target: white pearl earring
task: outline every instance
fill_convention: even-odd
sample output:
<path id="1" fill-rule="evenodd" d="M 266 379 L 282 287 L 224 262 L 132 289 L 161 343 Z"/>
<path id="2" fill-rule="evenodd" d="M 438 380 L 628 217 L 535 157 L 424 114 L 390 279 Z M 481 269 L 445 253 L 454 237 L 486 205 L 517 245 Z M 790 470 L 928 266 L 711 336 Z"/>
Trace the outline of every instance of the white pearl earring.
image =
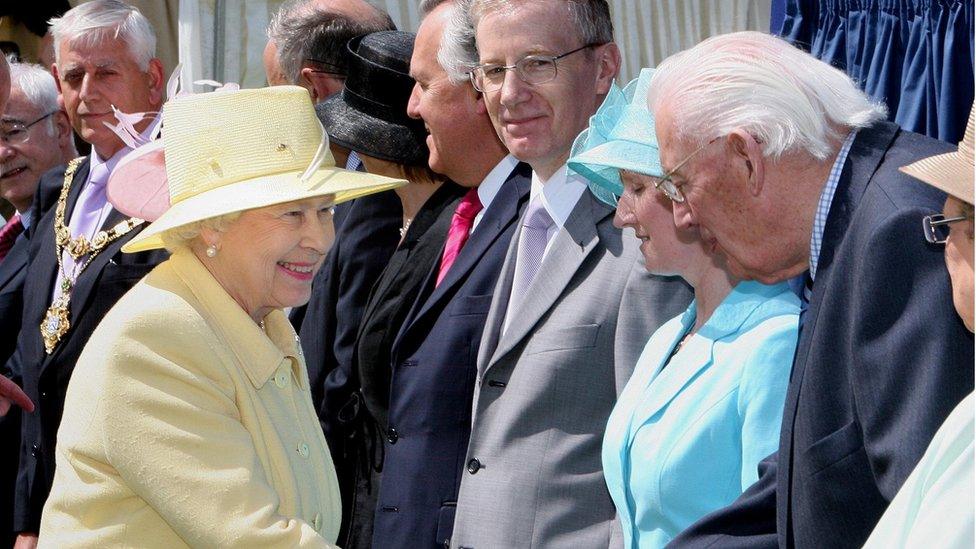
<path id="1" fill-rule="evenodd" d="M 218 251 L 216 246 L 212 244 L 208 246 L 205 252 L 207 256 L 207 257 L 212 258 L 216 256 Z"/>

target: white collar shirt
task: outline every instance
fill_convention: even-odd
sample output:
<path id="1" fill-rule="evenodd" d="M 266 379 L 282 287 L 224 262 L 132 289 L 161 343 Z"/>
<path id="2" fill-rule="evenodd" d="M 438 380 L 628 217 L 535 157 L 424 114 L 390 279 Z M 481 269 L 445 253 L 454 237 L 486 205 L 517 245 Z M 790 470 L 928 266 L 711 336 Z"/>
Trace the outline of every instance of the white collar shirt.
<path id="1" fill-rule="evenodd" d="M 518 164 L 518 160 L 511 155 L 507 155 L 487 174 L 478 187 L 477 194 L 482 208 L 475 217 L 469 234 L 474 232 L 503 185 L 507 180 L 509 176 Z"/>

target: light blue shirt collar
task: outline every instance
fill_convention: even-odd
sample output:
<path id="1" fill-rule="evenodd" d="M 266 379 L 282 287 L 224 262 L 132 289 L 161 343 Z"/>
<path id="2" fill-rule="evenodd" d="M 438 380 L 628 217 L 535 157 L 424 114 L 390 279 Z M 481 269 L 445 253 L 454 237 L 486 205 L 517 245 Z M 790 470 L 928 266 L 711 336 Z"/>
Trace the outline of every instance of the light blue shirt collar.
<path id="1" fill-rule="evenodd" d="M 852 130 L 847 136 L 838 153 L 821 194 L 815 215 L 813 230 L 810 243 L 810 276 L 811 280 L 815 279 L 819 257 L 822 246 L 827 217 L 842 174 L 845 163 L 851 147 L 858 130 Z"/>

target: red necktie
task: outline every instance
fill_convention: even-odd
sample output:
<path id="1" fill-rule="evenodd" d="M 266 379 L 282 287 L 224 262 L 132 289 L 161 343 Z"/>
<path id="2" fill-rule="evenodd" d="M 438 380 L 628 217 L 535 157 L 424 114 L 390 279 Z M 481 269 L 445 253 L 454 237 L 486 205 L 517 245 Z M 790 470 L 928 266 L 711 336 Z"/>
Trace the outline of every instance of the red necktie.
<path id="1" fill-rule="evenodd" d="M 0 230 L 0 261 L 2 261 L 15 243 L 17 237 L 23 232 L 24 228 L 19 214 L 15 214 Z"/>
<path id="2" fill-rule="evenodd" d="M 477 188 L 472 188 L 467 192 L 458 205 L 453 216 L 440 264 L 436 285 L 440 284 L 459 254 L 468 239 L 476 216 L 483 208 L 477 193 Z"/>

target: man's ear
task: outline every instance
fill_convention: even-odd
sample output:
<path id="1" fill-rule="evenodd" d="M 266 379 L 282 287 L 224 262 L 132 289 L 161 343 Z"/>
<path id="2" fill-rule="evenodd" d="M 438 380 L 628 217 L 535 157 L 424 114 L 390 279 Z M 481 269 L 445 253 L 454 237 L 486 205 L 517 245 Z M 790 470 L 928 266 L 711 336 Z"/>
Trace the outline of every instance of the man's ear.
<path id="1" fill-rule="evenodd" d="M 60 139 L 67 135 L 72 134 L 72 128 L 66 114 L 61 110 L 60 110 L 54 114 L 54 119 L 57 137 Z"/>
<path id="2" fill-rule="evenodd" d="M 748 132 L 738 127 L 726 137 L 729 149 L 734 157 L 744 164 L 748 179 L 748 188 L 751 196 L 759 196 L 763 190 L 764 180 L 764 158 L 761 144 Z"/>
<path id="3" fill-rule="evenodd" d="M 606 95 L 609 91 L 613 83 L 619 72 L 621 64 L 621 57 L 619 49 L 615 43 L 611 42 L 602 46 L 597 47 L 598 62 L 599 70 L 597 77 L 596 90 L 598 95 Z"/>
<path id="4" fill-rule="evenodd" d="M 488 115 L 488 110 L 482 93 L 475 91 L 472 86 L 471 90 L 475 93 L 476 111 L 478 115 Z"/>
<path id="5" fill-rule="evenodd" d="M 165 85 L 164 76 L 164 70 L 161 62 L 157 57 L 150 60 L 147 72 L 149 78 L 150 94 L 150 100 L 154 109 L 159 110 L 163 102 L 163 90 Z"/>
<path id="6" fill-rule="evenodd" d="M 313 104 L 317 104 L 342 89 L 343 81 L 336 78 L 328 74 L 317 72 L 312 68 L 306 67 L 301 69 L 300 74 L 300 80 L 299 84 L 308 89 L 312 99 Z"/>
<path id="7" fill-rule="evenodd" d="M 56 63 L 51 65 L 51 72 L 55 80 L 56 85 L 59 95 L 59 100 L 61 95 L 62 91 L 61 86 L 61 81 L 59 77 L 59 71 Z M 62 106 L 63 108 L 63 103 Z"/>

